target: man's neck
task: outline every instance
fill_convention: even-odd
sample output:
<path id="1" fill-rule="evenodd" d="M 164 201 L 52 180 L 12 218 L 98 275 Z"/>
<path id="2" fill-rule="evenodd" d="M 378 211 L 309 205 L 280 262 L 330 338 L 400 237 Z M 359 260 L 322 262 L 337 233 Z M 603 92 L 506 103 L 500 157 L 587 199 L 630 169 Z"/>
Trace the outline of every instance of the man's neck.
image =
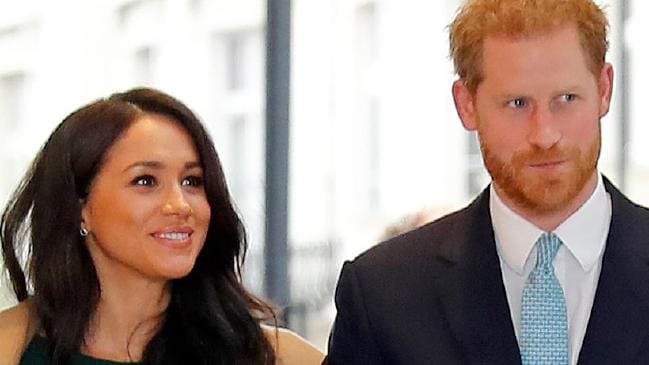
<path id="1" fill-rule="evenodd" d="M 513 211 L 542 230 L 548 232 L 553 231 L 579 209 L 591 196 L 597 187 L 598 177 L 598 173 L 596 170 L 591 177 L 577 194 L 569 202 L 559 209 L 551 211 L 539 211 L 521 206 L 508 197 L 498 185 L 494 182 L 494 189 L 503 203 Z"/>

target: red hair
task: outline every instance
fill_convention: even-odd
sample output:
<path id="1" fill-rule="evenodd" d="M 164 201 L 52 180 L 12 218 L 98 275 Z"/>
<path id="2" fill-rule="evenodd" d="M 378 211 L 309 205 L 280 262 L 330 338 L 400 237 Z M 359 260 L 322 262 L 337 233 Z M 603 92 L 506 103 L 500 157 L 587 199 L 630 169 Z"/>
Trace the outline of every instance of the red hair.
<path id="1" fill-rule="evenodd" d="M 470 92 L 474 94 L 483 78 L 482 69 L 482 58 L 484 39 L 489 36 L 498 35 L 516 38 L 529 36 L 567 26 L 576 25 L 590 70 L 597 78 L 605 62 L 605 57 L 608 47 L 607 37 L 608 23 L 602 8 L 590 0 L 468 0 L 458 13 L 455 19 L 450 25 L 450 53 L 457 74 L 465 83 Z"/>

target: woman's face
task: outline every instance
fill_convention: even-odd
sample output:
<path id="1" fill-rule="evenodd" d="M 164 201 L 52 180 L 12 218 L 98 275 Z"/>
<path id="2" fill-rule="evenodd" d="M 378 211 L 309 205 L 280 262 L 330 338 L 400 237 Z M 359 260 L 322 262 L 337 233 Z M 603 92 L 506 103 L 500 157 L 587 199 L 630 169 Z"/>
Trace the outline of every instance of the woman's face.
<path id="1" fill-rule="evenodd" d="M 108 151 L 105 162 L 92 183 L 89 195 L 82 208 L 82 226 L 90 232 L 86 241 L 100 279 L 110 277 L 123 279 L 133 275 L 156 281 L 164 281 L 185 276 L 191 271 L 205 240 L 210 220 L 211 210 L 207 200 L 203 184 L 203 172 L 197 152 L 190 136 L 174 119 L 156 114 L 146 114 L 130 126 Z"/>

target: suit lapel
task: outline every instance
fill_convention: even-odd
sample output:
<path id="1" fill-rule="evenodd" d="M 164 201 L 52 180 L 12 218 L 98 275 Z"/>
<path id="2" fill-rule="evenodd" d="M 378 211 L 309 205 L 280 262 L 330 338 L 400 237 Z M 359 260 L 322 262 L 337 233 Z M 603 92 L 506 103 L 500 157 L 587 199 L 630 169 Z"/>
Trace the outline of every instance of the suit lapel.
<path id="1" fill-rule="evenodd" d="M 649 335 L 649 214 L 645 209 L 637 207 L 629 201 L 606 180 L 605 186 L 611 197 L 612 207 L 612 217 L 596 293 L 591 314 L 579 359 L 579 364 L 631 364 Z"/>
<path id="2" fill-rule="evenodd" d="M 489 191 L 485 190 L 464 212 L 463 232 L 464 236 L 449 242 L 440 248 L 440 256 L 448 262 L 448 270 L 443 271 L 438 285 L 442 294 L 441 301 L 451 330 L 464 349 L 468 363 L 493 364 L 520 364 L 520 357 L 505 291 L 489 211 Z"/>
<path id="3" fill-rule="evenodd" d="M 451 330 L 462 347 L 469 363 L 492 364 L 520 364 L 520 356 L 508 305 L 489 212 L 489 193 L 487 189 L 462 213 L 463 236 L 455 237 L 440 248 L 439 258 L 447 262 L 448 269 L 440 273 L 437 285 L 441 303 Z M 649 211 L 633 204 L 605 179 L 605 186 L 611 197 L 612 205 L 612 217 L 596 293 L 585 337 L 580 353 L 579 364 L 615 365 L 632 363 L 649 339 Z"/>

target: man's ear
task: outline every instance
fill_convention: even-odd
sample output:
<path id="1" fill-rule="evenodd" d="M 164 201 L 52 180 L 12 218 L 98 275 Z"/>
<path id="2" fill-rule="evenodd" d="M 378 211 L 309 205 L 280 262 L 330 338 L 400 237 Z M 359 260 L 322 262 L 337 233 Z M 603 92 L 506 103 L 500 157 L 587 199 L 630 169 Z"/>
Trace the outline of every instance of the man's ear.
<path id="1" fill-rule="evenodd" d="M 477 129 L 477 121 L 473 97 L 463 80 L 458 80 L 453 83 L 452 89 L 453 97 L 457 113 L 462 122 L 463 125 L 466 130 L 473 131 Z"/>
<path id="2" fill-rule="evenodd" d="M 600 117 L 604 116 L 608 113 L 610 106 L 612 96 L 613 82 L 613 69 L 611 63 L 606 63 L 602 69 L 600 73 L 599 83 L 600 101 Z"/>

